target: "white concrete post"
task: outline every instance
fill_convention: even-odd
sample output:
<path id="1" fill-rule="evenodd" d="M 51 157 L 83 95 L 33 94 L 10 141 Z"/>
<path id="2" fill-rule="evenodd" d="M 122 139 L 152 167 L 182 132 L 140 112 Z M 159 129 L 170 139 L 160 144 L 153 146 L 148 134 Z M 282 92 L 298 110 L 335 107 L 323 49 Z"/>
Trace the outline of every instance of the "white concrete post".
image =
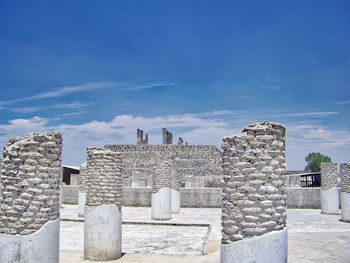
<path id="1" fill-rule="evenodd" d="M 87 176 L 86 169 L 86 162 L 85 162 L 80 166 L 79 179 L 78 198 L 78 215 L 79 217 L 83 217 L 84 215 L 86 200 L 86 182 Z"/>
<path id="2" fill-rule="evenodd" d="M 263 121 L 245 128 L 239 135 L 223 138 L 222 148 L 224 179 L 222 210 L 222 238 L 220 256 L 221 263 L 249 263 L 253 262 L 266 263 L 282 263 L 287 262 L 287 253 L 286 202 L 286 193 L 285 188 L 286 178 L 284 174 L 286 168 L 285 157 L 285 125 Z"/>
<path id="3" fill-rule="evenodd" d="M 59 231 L 60 227 L 59 210 L 59 188 L 61 172 L 62 135 L 57 132 L 43 134 L 37 134 L 33 133 L 28 135 L 24 138 L 12 138 L 4 149 L 4 169 L 1 177 L 0 212 L 1 210 L 0 225 L 0 262 L 23 263 L 59 263 Z"/>
<path id="4" fill-rule="evenodd" d="M 152 193 L 151 200 L 152 206 L 151 211 L 152 209 L 152 216 L 151 214 L 152 219 L 157 220 L 166 220 L 171 219 L 171 190 L 170 186 L 171 182 L 171 173 L 170 169 L 171 167 L 169 161 L 161 161 L 156 167 L 154 173 L 152 177 Z"/>
<path id="5" fill-rule="evenodd" d="M 121 210 L 122 200 L 122 180 L 121 169 L 122 161 L 120 152 L 115 152 L 101 148 L 88 148 L 87 153 L 87 174 L 86 187 L 87 195 L 85 209 L 84 238 L 84 256 L 86 260 L 104 261 L 111 260 L 115 260 L 121 257 L 122 253 L 122 214 Z"/>
<path id="6" fill-rule="evenodd" d="M 321 214 L 339 214 L 339 200 L 338 179 L 339 175 L 337 169 L 337 163 L 332 163 L 327 162 L 321 164 Z"/>
<path id="7" fill-rule="evenodd" d="M 344 164 L 340 164 L 341 184 L 341 216 L 342 220 L 346 222 L 350 222 L 350 163 L 342 163 Z"/>

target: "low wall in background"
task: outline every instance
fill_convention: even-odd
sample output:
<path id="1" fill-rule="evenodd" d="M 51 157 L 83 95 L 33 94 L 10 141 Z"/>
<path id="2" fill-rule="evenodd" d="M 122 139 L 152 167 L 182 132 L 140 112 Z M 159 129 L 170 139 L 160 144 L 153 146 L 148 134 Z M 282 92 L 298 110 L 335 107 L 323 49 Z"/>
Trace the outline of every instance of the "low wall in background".
<path id="1" fill-rule="evenodd" d="M 78 185 L 63 185 L 61 186 L 62 192 L 62 203 L 65 204 L 77 204 L 78 202 Z"/>
<path id="2" fill-rule="evenodd" d="M 287 207 L 290 208 L 312 208 L 319 209 L 321 208 L 320 187 L 311 188 L 291 187 L 287 189 Z"/>
<path id="3" fill-rule="evenodd" d="M 181 198 L 181 207 L 221 207 L 222 195 L 221 197 L 222 189 L 220 188 L 180 188 Z M 321 204 L 320 197 L 320 188 L 309 188 L 291 187 L 287 189 L 287 206 L 290 208 L 311 208 L 320 209 Z M 152 187 L 123 187 L 123 206 L 151 206 L 151 199 Z M 62 200 L 64 204 L 77 204 L 78 200 L 78 186 L 63 185 L 62 188 L 63 193 Z"/>

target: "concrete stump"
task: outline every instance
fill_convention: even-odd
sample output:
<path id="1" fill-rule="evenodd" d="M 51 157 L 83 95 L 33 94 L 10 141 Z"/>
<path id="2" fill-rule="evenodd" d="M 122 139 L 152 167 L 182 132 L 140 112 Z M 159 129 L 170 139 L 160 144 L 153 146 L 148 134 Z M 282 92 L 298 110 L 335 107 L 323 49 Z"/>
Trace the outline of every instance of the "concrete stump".
<path id="1" fill-rule="evenodd" d="M 339 174 L 338 176 L 337 165 L 338 164 L 326 162 L 321 164 L 321 214 L 339 214 L 339 199 L 338 180 Z"/>
<path id="2" fill-rule="evenodd" d="M 59 234 L 60 230 L 59 207 L 59 187 L 62 168 L 61 164 L 62 142 L 61 134 L 56 132 L 41 134 L 32 133 L 23 138 L 18 137 L 10 139 L 8 144 L 4 148 L 4 168 L 1 176 L 0 207 L 1 214 L 0 221 L 0 262 L 23 263 L 59 263 Z"/>
<path id="3" fill-rule="evenodd" d="M 167 220 L 171 219 L 171 204 L 172 192 L 170 187 L 171 181 L 171 170 L 170 172 L 171 164 L 167 161 L 162 161 L 157 166 L 152 177 L 152 194 L 151 198 L 152 206 L 151 211 L 152 209 L 152 216 L 151 214 L 152 219 L 157 220 Z"/>
<path id="4" fill-rule="evenodd" d="M 246 127 L 239 135 L 223 138 L 222 150 L 224 178 L 222 209 L 222 237 L 220 255 L 220 263 L 249 263 L 254 262 L 265 263 L 280 263 L 287 262 L 287 248 L 286 207 L 286 178 L 284 174 L 286 168 L 285 157 L 285 125 L 265 121 Z"/>
<path id="5" fill-rule="evenodd" d="M 121 257 L 122 253 L 122 214 L 121 210 L 122 196 L 122 183 L 121 166 L 122 162 L 120 153 L 107 150 L 103 148 L 88 148 L 87 155 L 87 171 L 86 190 L 87 192 L 85 210 L 84 237 L 84 256 L 86 260 L 102 261 L 115 260 Z"/>
<path id="6" fill-rule="evenodd" d="M 342 163 L 344 164 L 340 164 L 341 184 L 341 219 L 346 222 L 350 222 L 350 164 L 348 163 Z"/>

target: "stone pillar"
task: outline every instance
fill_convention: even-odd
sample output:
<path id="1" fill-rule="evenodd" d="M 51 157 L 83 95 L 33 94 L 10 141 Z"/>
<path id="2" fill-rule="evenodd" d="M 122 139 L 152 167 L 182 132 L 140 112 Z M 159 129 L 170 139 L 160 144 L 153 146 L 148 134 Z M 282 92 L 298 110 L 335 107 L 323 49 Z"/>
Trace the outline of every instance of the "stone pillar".
<path id="1" fill-rule="evenodd" d="M 222 222 L 221 263 L 242 263 L 255 262 L 278 263 L 287 262 L 287 239 L 286 216 L 286 191 L 285 186 L 286 180 L 285 171 L 286 167 L 285 158 L 285 125 L 264 121 L 246 127 L 239 135 L 223 138 L 222 150 L 224 178 L 222 209 Z"/>
<path id="2" fill-rule="evenodd" d="M 1 182 L 3 190 L 0 197 L 0 262 L 23 263 L 59 263 L 59 228 L 60 224 L 59 213 L 59 185 L 61 174 L 62 136 L 57 132 L 50 132 L 52 133 L 40 134 L 32 133 L 23 138 L 18 137 L 10 139 L 8 144 L 4 148 L 4 171 L 1 177 Z"/>
<path id="3" fill-rule="evenodd" d="M 84 237 L 84 256 L 86 260 L 104 261 L 117 259 L 121 257 L 122 241 L 122 214 L 121 210 L 122 200 L 122 178 L 121 169 L 122 161 L 120 152 L 115 152 L 101 148 L 88 148 L 87 153 L 87 175 L 86 188 L 87 194 L 85 210 Z"/>
<path id="4" fill-rule="evenodd" d="M 327 162 L 321 164 L 321 214 L 339 214 L 339 197 L 338 182 L 338 178 L 337 163 L 332 163 Z"/>
<path id="5" fill-rule="evenodd" d="M 152 219 L 157 220 L 166 220 L 171 219 L 171 190 L 170 186 L 171 182 L 171 178 L 170 163 L 167 161 L 161 161 L 156 167 L 154 173 L 152 177 L 152 195 L 151 199 L 152 207 Z"/>
<path id="6" fill-rule="evenodd" d="M 171 213 L 179 213 L 180 211 L 181 206 L 180 197 L 180 180 L 179 175 L 174 162 L 172 162 L 171 165 L 171 209 Z"/>
<path id="7" fill-rule="evenodd" d="M 86 187 L 87 171 L 86 162 L 84 162 L 80 167 L 79 179 L 78 198 L 78 216 L 83 217 L 84 215 L 85 206 L 86 202 Z"/>
<path id="8" fill-rule="evenodd" d="M 346 222 L 350 222 L 350 163 L 342 163 L 344 164 L 340 164 L 341 184 L 341 216 L 342 220 Z"/>

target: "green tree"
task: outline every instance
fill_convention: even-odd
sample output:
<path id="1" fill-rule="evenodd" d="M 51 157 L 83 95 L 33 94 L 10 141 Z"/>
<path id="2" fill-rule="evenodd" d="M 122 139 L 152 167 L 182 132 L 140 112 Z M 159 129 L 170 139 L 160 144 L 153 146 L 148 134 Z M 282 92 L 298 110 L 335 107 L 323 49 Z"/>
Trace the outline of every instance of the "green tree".
<path id="1" fill-rule="evenodd" d="M 327 162 L 331 162 L 332 161 L 330 157 L 328 156 L 326 156 L 318 152 L 311 152 L 313 153 L 309 153 L 305 158 L 306 163 L 307 161 L 307 165 L 304 169 L 308 172 L 320 172 L 321 170 L 321 163 Z"/>

